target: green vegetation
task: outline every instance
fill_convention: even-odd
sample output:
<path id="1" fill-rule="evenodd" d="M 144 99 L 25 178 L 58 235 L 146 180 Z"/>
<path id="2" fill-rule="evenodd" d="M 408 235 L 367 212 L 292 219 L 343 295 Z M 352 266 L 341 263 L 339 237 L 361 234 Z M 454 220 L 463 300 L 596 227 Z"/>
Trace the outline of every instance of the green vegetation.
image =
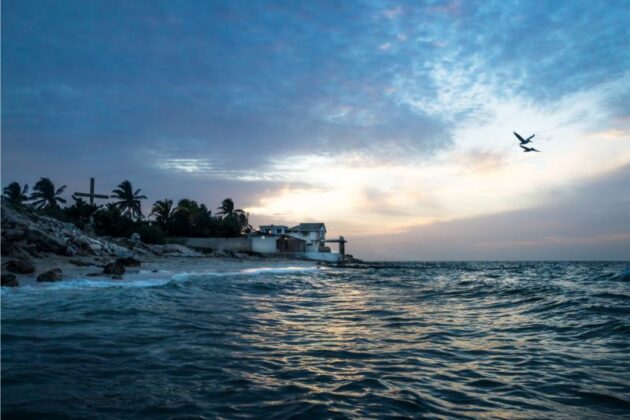
<path id="1" fill-rule="evenodd" d="M 92 221 L 96 234 L 104 236 L 127 237 L 137 232 L 145 243 L 164 243 L 170 237 L 238 237 L 252 230 L 248 220 L 250 215 L 241 209 L 236 209 L 233 201 L 230 197 L 223 200 L 216 215 L 204 204 L 190 199 L 181 199 L 175 207 L 172 199 L 157 200 L 152 206 L 152 210 L 147 219 L 143 217 L 141 200 L 146 200 L 146 196 L 140 194 L 140 189 L 134 190 L 130 181 L 126 180 L 121 183 L 112 192 L 112 196 L 116 201 L 103 205 L 91 205 L 81 198 L 73 196 L 74 203 L 61 208 L 60 203 L 65 204 L 66 200 L 60 197 L 66 186 L 56 189 L 53 182 L 47 178 L 42 178 L 35 184 L 32 195 L 28 196 L 28 186 L 21 187 L 19 183 L 13 182 L 3 189 L 3 196 L 12 205 L 29 209 L 39 214 L 54 217 L 65 222 L 71 222 L 80 228 L 84 228 Z"/>
<path id="2" fill-rule="evenodd" d="M 28 193 L 29 186 L 26 183 L 22 189 L 19 183 L 13 182 L 3 189 L 3 194 L 6 199 L 13 204 L 20 206 L 29 200 Z"/>
<path id="3" fill-rule="evenodd" d="M 48 178 L 41 178 L 35 185 L 33 189 L 34 191 L 31 195 L 30 200 L 32 201 L 31 205 L 38 209 L 60 209 L 59 203 L 66 203 L 66 200 L 60 197 L 67 185 L 65 185 L 56 190 L 52 181 Z"/>
<path id="4" fill-rule="evenodd" d="M 118 189 L 113 190 L 113 197 L 119 199 L 114 205 L 121 210 L 124 215 L 132 219 L 141 220 L 143 216 L 141 209 L 141 204 L 140 200 L 148 198 L 145 196 L 140 194 L 140 188 L 134 192 L 132 185 L 127 179 L 118 185 Z"/>

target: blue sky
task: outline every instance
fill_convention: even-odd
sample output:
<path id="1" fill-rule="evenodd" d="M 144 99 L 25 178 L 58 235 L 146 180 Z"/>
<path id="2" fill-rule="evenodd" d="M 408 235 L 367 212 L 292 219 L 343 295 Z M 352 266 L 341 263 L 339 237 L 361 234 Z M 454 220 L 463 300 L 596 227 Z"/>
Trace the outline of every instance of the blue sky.
<path id="1" fill-rule="evenodd" d="M 127 177 L 152 200 L 189 197 L 214 205 L 229 195 L 251 212 L 254 223 L 324 220 L 332 232 L 379 241 L 382 235 L 406 237 L 421 229 L 437 229 L 447 223 L 472 223 L 469 250 L 475 245 L 475 220 L 509 215 L 530 209 L 549 208 L 559 193 L 569 196 L 596 181 L 610 189 L 605 202 L 591 205 L 630 211 L 619 182 L 601 182 L 602 177 L 627 179 L 630 162 L 630 57 L 629 38 L 630 5 L 624 1 L 590 2 L 491 1 L 363 2 L 330 1 L 294 2 L 176 2 L 6 1 L 2 3 L 2 184 L 15 180 L 31 184 L 44 175 L 74 191 L 86 189 L 90 175 L 97 177 L 97 188 L 107 191 Z M 630 218 L 619 217 L 591 235 L 610 239 L 615 255 L 630 257 Z M 542 154 L 522 154 L 510 131 L 533 134 Z M 428 257 L 420 236 L 395 252 L 408 259 Z M 443 258 L 494 258 L 492 246 L 485 253 L 450 252 L 446 238 Z M 531 247 L 517 245 L 521 233 L 513 231 L 513 256 L 530 255 Z M 562 222 L 566 210 L 546 213 L 551 231 Z M 585 258 L 603 245 L 596 241 L 574 252 L 576 258 Z M 571 234 L 564 232 L 554 249 L 569 249 Z M 478 226 L 479 241 L 486 240 L 487 226 Z M 391 252 L 376 252 L 371 257 L 390 256 Z"/>

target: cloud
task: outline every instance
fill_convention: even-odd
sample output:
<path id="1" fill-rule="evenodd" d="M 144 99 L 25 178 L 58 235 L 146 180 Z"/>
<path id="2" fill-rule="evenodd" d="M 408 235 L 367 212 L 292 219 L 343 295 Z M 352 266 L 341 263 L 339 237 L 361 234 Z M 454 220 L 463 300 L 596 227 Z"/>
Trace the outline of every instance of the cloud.
<path id="1" fill-rule="evenodd" d="M 474 260 L 480 259 L 543 260 L 575 260 L 580 259 L 595 260 L 606 259 L 629 260 L 630 253 L 630 198 L 630 164 L 618 170 L 559 193 L 554 199 L 532 208 L 414 227 L 398 234 L 352 237 L 348 252 L 370 259 L 405 260 Z"/>
<path id="2" fill-rule="evenodd" d="M 261 213 L 254 218 L 324 218 L 342 232 L 366 233 L 366 228 L 398 231 L 417 225 L 538 206 L 557 191 L 628 163 L 628 93 L 630 52 L 625 48 L 628 8 L 624 1 L 595 4 L 585 1 L 546 4 L 526 2 L 431 2 L 415 4 L 373 0 L 359 4 L 318 2 L 270 3 L 215 2 L 204 4 L 173 2 L 53 3 L 23 1 L 2 3 L 3 44 L 2 53 L 2 179 L 30 182 L 45 175 L 79 189 L 91 175 L 108 188 L 127 178 L 160 199 L 165 192 L 214 202 L 232 194 L 244 206 Z M 521 154 L 510 131 L 534 132 L 543 153 L 535 158 Z"/>

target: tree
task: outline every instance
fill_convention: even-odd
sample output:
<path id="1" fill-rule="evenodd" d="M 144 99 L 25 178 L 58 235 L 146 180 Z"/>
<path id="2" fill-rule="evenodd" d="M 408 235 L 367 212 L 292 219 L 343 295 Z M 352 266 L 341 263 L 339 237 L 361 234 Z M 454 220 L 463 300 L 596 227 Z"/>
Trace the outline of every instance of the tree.
<path id="1" fill-rule="evenodd" d="M 235 211 L 235 215 L 237 219 L 239 225 L 242 232 L 250 232 L 252 228 L 252 227 L 249 223 L 249 213 L 244 212 L 244 211 L 239 209 Z"/>
<path id="2" fill-rule="evenodd" d="M 72 197 L 74 200 L 74 205 L 64 208 L 63 211 L 68 218 L 81 228 L 89 221 L 91 216 L 99 209 L 99 206 L 91 204 L 89 204 L 81 198 L 77 197 L 73 195 Z"/>
<path id="3" fill-rule="evenodd" d="M 104 235 L 116 237 L 125 237 L 130 235 L 134 226 L 134 222 L 128 217 L 123 216 L 119 207 L 114 203 L 108 203 L 108 204 L 100 208 L 93 214 L 96 231 L 97 235 Z"/>
<path id="4" fill-rule="evenodd" d="M 232 216 L 236 214 L 245 215 L 248 219 L 248 213 L 247 216 L 243 209 L 235 209 L 235 204 L 231 198 L 227 198 L 222 201 L 221 206 L 217 208 L 220 210 L 217 214 L 221 215 L 224 217 Z M 241 218 L 244 216 L 238 216 Z"/>
<path id="5" fill-rule="evenodd" d="M 217 208 L 220 210 L 217 214 L 221 215 L 225 217 L 233 215 L 235 210 L 235 206 L 233 201 L 231 198 L 227 198 L 222 201 L 221 206 Z"/>
<path id="6" fill-rule="evenodd" d="M 13 182 L 3 189 L 3 194 L 5 198 L 13 204 L 18 205 L 22 205 L 29 199 L 28 194 L 29 187 L 26 183 L 22 189 L 19 183 Z"/>
<path id="7" fill-rule="evenodd" d="M 165 199 L 163 200 L 159 200 L 154 203 L 150 216 L 154 216 L 157 223 L 161 226 L 164 231 L 168 231 L 168 226 L 171 222 L 175 209 L 173 209 L 173 201 L 169 199 Z"/>
<path id="8" fill-rule="evenodd" d="M 38 209 L 60 209 L 59 203 L 66 203 L 65 199 L 59 197 L 65 189 L 67 185 L 64 185 L 58 189 L 56 189 L 52 181 L 48 178 L 42 177 L 35 185 L 33 189 L 34 191 L 31 195 L 30 199 L 33 200 L 33 205 Z"/>
<path id="9" fill-rule="evenodd" d="M 222 201 L 218 214 L 223 216 L 222 223 L 224 231 L 227 236 L 237 236 L 242 234 L 242 233 L 251 229 L 251 227 L 248 222 L 249 214 L 241 209 L 235 209 L 234 201 L 230 198 L 227 198 Z"/>
<path id="10" fill-rule="evenodd" d="M 132 185 L 127 179 L 118 185 L 118 189 L 113 190 L 113 198 L 120 199 L 114 205 L 121 210 L 122 214 L 130 218 L 139 220 L 143 217 L 140 200 L 148 198 L 145 196 L 139 194 L 141 190 L 139 189 L 134 192 Z"/>

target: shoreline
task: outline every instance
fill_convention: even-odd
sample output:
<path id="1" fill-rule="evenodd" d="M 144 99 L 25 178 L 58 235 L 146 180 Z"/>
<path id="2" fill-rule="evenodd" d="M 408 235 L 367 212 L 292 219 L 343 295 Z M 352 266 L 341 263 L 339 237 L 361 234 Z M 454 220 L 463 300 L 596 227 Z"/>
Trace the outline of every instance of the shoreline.
<path id="1" fill-rule="evenodd" d="M 252 269 L 269 269 L 293 267 L 306 268 L 316 268 L 320 266 L 317 262 L 291 259 L 270 259 L 262 257 L 236 258 L 225 258 L 208 256 L 190 257 L 162 256 L 143 256 L 140 266 L 128 267 L 120 278 L 102 272 L 104 265 L 113 260 L 97 261 L 93 258 L 84 258 L 56 256 L 46 258 L 32 258 L 38 271 L 28 274 L 15 274 L 20 286 L 15 289 L 27 286 L 34 287 L 45 287 L 46 285 L 57 284 L 74 280 L 90 280 L 112 282 L 112 283 L 137 280 L 158 280 L 169 279 L 178 274 L 187 273 L 206 273 L 237 272 Z M 37 281 L 37 276 L 52 269 L 59 269 L 63 272 L 60 280 L 47 282 Z M 83 262 L 78 265 L 79 260 Z"/>

